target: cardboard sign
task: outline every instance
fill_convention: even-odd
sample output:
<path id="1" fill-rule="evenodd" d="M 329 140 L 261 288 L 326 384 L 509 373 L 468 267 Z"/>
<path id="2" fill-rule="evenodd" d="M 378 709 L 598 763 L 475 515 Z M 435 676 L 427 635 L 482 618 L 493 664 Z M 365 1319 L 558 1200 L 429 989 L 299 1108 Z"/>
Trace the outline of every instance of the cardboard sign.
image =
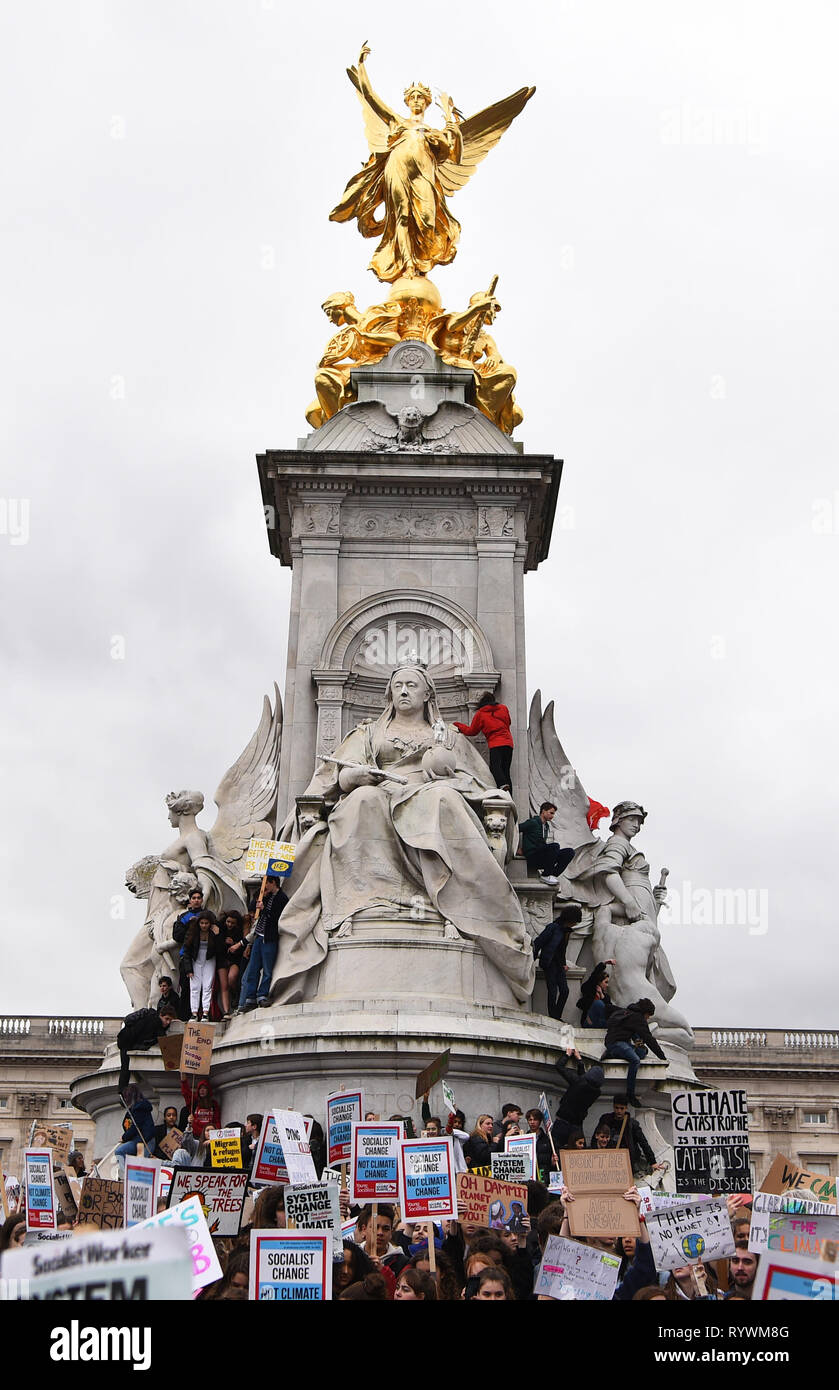
<path id="1" fill-rule="evenodd" d="M 672 1112 L 676 1191 L 680 1194 L 690 1192 L 724 1193 L 751 1192 L 751 1183 L 748 1132 L 748 1109 L 746 1092 L 740 1089 L 675 1092 L 672 1096 Z"/>
<path id="2" fill-rule="evenodd" d="M 55 1230 L 58 1222 L 53 1177 L 53 1149 L 48 1148 L 27 1148 L 24 1152 L 24 1180 L 26 1223 L 26 1231 Z"/>
<path id="3" fill-rule="evenodd" d="M 402 1218 L 407 1222 L 456 1219 L 458 1214 L 452 1139 L 442 1138 L 404 1139 L 399 1142 L 399 1187 Z"/>
<path id="4" fill-rule="evenodd" d="M 78 1206 L 71 1182 L 66 1173 L 53 1172 L 53 1180 L 56 1198 L 62 1221 L 74 1223 L 78 1214 Z"/>
<path id="5" fill-rule="evenodd" d="M 271 875 L 277 877 L 285 877 L 290 873 L 293 866 L 296 848 L 294 844 L 272 840 L 251 838 L 245 857 L 245 871 L 247 875 L 263 876 L 270 871 Z"/>
<path id="6" fill-rule="evenodd" d="M 657 1210 L 646 1215 L 646 1220 L 654 1263 L 659 1270 L 667 1270 L 716 1259 L 734 1254 L 735 1246 L 725 1198 L 721 1198 L 699 1203 L 687 1203 Z"/>
<path id="7" fill-rule="evenodd" d="M 457 1202 L 460 1222 L 495 1228 L 506 1228 L 518 1234 L 523 1228 L 522 1221 L 527 1212 L 527 1188 L 523 1185 L 498 1181 L 473 1173 L 462 1172 L 457 1174 Z"/>
<path id="8" fill-rule="evenodd" d="M 816 1174 L 799 1167 L 783 1156 L 778 1155 L 760 1186 L 762 1192 L 779 1194 L 804 1188 L 809 1189 L 816 1200 L 832 1204 L 836 1209 L 837 1199 L 837 1179 L 824 1175 Z"/>
<path id="9" fill-rule="evenodd" d="M 249 1176 L 247 1170 L 220 1172 L 216 1171 L 177 1167 L 173 1173 L 168 1198 L 168 1207 L 173 1208 L 194 1197 L 199 1200 L 211 1237 L 226 1237 L 235 1236 L 239 1233 L 244 1205 L 247 1194 Z"/>
<path id="10" fill-rule="evenodd" d="M 250 1299 L 262 1301 L 329 1301 L 332 1293 L 332 1238 L 329 1232 L 284 1231 L 272 1229 L 250 1231 Z"/>
<path id="11" fill-rule="evenodd" d="M 526 1174 L 526 1179 L 539 1181 L 537 1155 L 537 1134 L 530 1133 L 523 1135 L 515 1136 L 507 1135 L 505 1139 L 505 1154 L 526 1156 L 530 1166 L 529 1170 Z"/>
<path id="12" fill-rule="evenodd" d="M 561 1166 L 567 1188 L 575 1200 L 567 1204 L 571 1232 L 572 1236 L 607 1238 L 641 1235 L 637 1206 L 622 1195 L 634 1185 L 628 1149 L 606 1150 L 562 1150 Z"/>
<path id="13" fill-rule="evenodd" d="M 69 1300 L 77 1302 L 112 1300 L 124 1304 L 139 1301 L 191 1300 L 191 1268 L 188 1250 L 178 1233 L 135 1227 L 130 1235 L 122 1231 L 76 1235 L 70 1242 L 6 1252 L 0 1259 L 0 1299 Z"/>
<path id="14" fill-rule="evenodd" d="M 123 1224 L 124 1185 L 122 1180 L 109 1180 L 100 1178 L 86 1177 L 83 1183 L 79 1205 L 79 1224 L 91 1224 L 103 1230 L 121 1228 Z"/>
<path id="15" fill-rule="evenodd" d="M 72 1149 L 73 1131 L 72 1126 L 67 1124 L 57 1125 L 50 1125 L 43 1121 L 35 1121 L 29 1148 L 40 1149 L 48 1147 L 53 1150 L 53 1162 L 62 1165 L 67 1163 Z"/>
<path id="16" fill-rule="evenodd" d="M 177 1150 L 183 1146 L 183 1131 L 173 1126 L 159 1142 L 158 1147 L 161 1152 L 165 1154 L 167 1158 L 172 1158 Z"/>
<path id="17" fill-rule="evenodd" d="M 399 1144 L 404 1135 L 401 1122 L 355 1122 L 351 1124 L 350 1202 L 361 1204 L 382 1201 L 394 1201 L 398 1199 Z"/>
<path id="18" fill-rule="evenodd" d="M 617 1285 L 620 1266 L 620 1258 L 573 1240 L 549 1235 L 534 1285 L 534 1293 L 560 1300 L 589 1301 L 608 1301 L 612 1299 Z"/>
<path id="19" fill-rule="evenodd" d="M 327 1134 L 327 1162 L 329 1166 L 348 1162 L 351 1155 L 351 1125 L 353 1121 L 361 1121 L 363 1117 L 363 1091 L 357 1090 L 331 1092 L 326 1098 Z"/>
<path id="20" fill-rule="evenodd" d="M 285 1212 L 288 1229 L 327 1231 L 332 1234 L 332 1260 L 341 1260 L 343 1256 L 343 1243 L 338 1185 L 334 1184 L 317 1183 L 288 1186 L 285 1193 Z"/>
<path id="21" fill-rule="evenodd" d="M 434 1059 L 419 1075 L 416 1082 L 415 1098 L 420 1098 L 430 1091 L 433 1085 L 442 1079 L 448 1072 L 450 1068 L 450 1049 L 447 1050 Z"/>
<path id="22" fill-rule="evenodd" d="M 519 1183 L 528 1181 L 531 1176 L 532 1165 L 529 1155 L 525 1153 L 493 1153 L 491 1155 L 491 1176 L 498 1181 Z"/>
<path id="23" fill-rule="evenodd" d="M 192 1292 L 197 1293 L 202 1288 L 222 1277 L 221 1266 L 207 1224 L 199 1198 L 194 1196 L 156 1215 L 132 1230 L 132 1238 L 139 1233 L 162 1230 L 174 1230 L 179 1238 L 181 1250 L 187 1252 L 190 1258 L 192 1273 Z"/>
<path id="24" fill-rule="evenodd" d="M 160 1168 L 159 1162 L 152 1158 L 125 1156 L 123 1224 L 126 1228 L 140 1224 L 156 1214 Z"/>
<path id="25" fill-rule="evenodd" d="M 836 1301 L 839 1295 L 835 1270 L 826 1262 L 822 1262 L 823 1273 L 811 1260 L 793 1255 L 775 1255 L 768 1252 L 760 1258 L 751 1299 L 758 1301 Z M 0 1264 L 0 1273 L 6 1267 Z"/>
<path id="26" fill-rule="evenodd" d="M 242 1133 L 237 1128 L 227 1128 L 210 1131 L 210 1142 L 211 1168 L 216 1169 L 240 1169 L 242 1165 L 242 1147 L 241 1143 Z"/>
<path id="27" fill-rule="evenodd" d="M 749 1235 L 749 1250 L 753 1253 L 761 1255 L 767 1250 L 771 1217 L 779 1213 L 794 1216 L 815 1216 L 830 1217 L 835 1216 L 836 1209 L 832 1204 L 816 1202 L 797 1196 L 794 1191 L 778 1194 L 759 1191 L 754 1194 Z"/>
<path id="28" fill-rule="evenodd" d="M 158 1043 L 165 1070 L 180 1070 L 182 1049 L 185 1033 L 171 1034 L 159 1034 Z"/>
<path id="29" fill-rule="evenodd" d="M 185 1025 L 180 1062 L 181 1075 L 197 1075 L 208 1076 L 210 1071 L 215 1024 L 190 1020 Z"/>
<path id="30" fill-rule="evenodd" d="M 317 1175 L 308 1140 L 308 1128 L 301 1113 L 288 1110 L 274 1110 L 273 1116 L 279 1135 L 289 1183 L 299 1185 L 318 1182 Z"/>

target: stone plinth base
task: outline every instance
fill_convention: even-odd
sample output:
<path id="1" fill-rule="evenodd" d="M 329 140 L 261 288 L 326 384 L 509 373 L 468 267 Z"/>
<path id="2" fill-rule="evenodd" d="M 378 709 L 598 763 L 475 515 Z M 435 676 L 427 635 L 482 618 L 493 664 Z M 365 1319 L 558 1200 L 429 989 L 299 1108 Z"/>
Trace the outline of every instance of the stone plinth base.
<path id="1" fill-rule="evenodd" d="M 342 1087 L 363 1086 L 366 1107 L 384 1116 L 409 1113 L 420 1129 L 420 1102 L 414 1098 L 416 1076 L 434 1056 L 451 1047 L 452 1059 L 448 1080 L 470 1128 L 482 1110 L 500 1116 L 501 1105 L 509 1100 L 530 1107 L 544 1089 L 554 1112 L 562 1093 L 554 1064 L 560 1053 L 559 1023 L 521 1010 L 450 1002 L 438 997 L 418 1000 L 409 1008 L 403 1000 L 384 997 L 373 976 L 369 997 L 364 1000 L 308 1003 L 255 1010 L 217 1029 L 211 1072 L 224 1124 L 275 1107 L 293 1108 L 323 1120 L 326 1093 Z M 666 1137 L 670 1132 L 670 1091 L 697 1084 L 686 1054 L 668 1048 L 668 1062 L 645 1062 L 639 1071 L 638 1086 L 649 1105 L 650 1124 L 644 1124 L 657 1156 L 666 1157 Z M 118 1139 L 123 1111 L 117 1092 L 119 1056 L 111 1046 L 98 1072 L 78 1077 L 72 1087 L 73 1100 L 97 1121 L 95 1154 L 104 1154 Z M 142 1079 L 145 1093 L 160 1106 L 181 1102 L 179 1074 L 165 1071 L 158 1052 L 132 1056 L 134 1070 Z M 588 1119 L 593 1123 L 625 1084 L 625 1064 L 606 1061 L 604 1095 Z M 603 1048 L 603 1033 L 595 1029 L 577 1034 L 578 1049 L 588 1061 L 598 1060 Z M 443 1110 L 439 1088 L 435 1088 L 430 1099 L 434 1112 Z"/>

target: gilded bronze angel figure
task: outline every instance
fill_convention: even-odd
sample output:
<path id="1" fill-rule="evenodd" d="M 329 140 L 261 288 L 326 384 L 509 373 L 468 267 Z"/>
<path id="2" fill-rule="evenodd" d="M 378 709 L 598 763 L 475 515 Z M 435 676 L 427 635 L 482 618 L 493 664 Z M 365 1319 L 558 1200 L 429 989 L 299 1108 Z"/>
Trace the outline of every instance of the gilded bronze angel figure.
<path id="1" fill-rule="evenodd" d="M 371 49 L 364 43 L 357 66 L 347 71 L 361 101 L 370 156 L 363 169 L 348 182 L 342 200 L 330 214 L 330 220 L 341 222 L 356 218 L 363 237 L 382 237 L 369 265 L 379 279 L 388 283 L 427 274 L 434 266 L 453 262 L 461 227 L 446 205 L 446 198 L 465 186 L 474 171 L 536 90 L 527 86 L 464 121 L 449 95 L 441 93 L 440 105 L 445 117 L 444 130 L 425 124 L 425 114 L 433 99 L 430 90 L 422 83 L 412 83 L 403 94 L 411 116 L 399 117 L 372 88 L 364 62 Z"/>

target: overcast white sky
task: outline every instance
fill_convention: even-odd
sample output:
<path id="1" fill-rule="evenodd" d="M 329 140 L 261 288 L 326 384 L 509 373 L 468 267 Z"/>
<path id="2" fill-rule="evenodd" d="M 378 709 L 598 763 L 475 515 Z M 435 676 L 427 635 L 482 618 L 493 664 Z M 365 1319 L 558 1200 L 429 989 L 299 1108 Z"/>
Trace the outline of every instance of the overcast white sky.
<path id="1" fill-rule="evenodd" d="M 125 866 L 168 843 L 164 794 L 181 786 L 211 793 L 256 726 L 263 692 L 284 679 L 289 573 L 269 558 L 254 453 L 296 444 L 328 326 L 318 306 L 336 288 L 374 303 L 377 283 L 365 269 L 374 245 L 326 216 L 366 153 L 358 106 L 343 72 L 367 37 L 373 81 L 393 105 L 414 77 L 450 92 L 467 115 L 528 82 L 538 94 L 452 206 L 464 229 L 456 263 L 434 277 L 453 308 L 500 272 L 497 341 L 518 370 L 524 447 L 566 459 L 551 559 L 526 581 L 530 687 L 556 699 L 558 731 L 589 793 L 605 803 L 637 798 L 650 810 L 641 843 L 656 871 L 666 863 L 681 907 L 696 890 L 753 890 L 759 925 L 669 925 L 664 939 L 680 985 L 677 1002 L 697 1026 L 836 1026 L 835 607 L 839 538 L 837 439 L 837 12 L 829 2 L 566 0 L 562 3 L 288 6 L 280 0 L 131 0 L 73 5 L 35 2 L 4 7 L 2 303 L 2 763 L 0 1012 L 124 1013 L 119 961 L 144 914 L 134 901 L 115 919 Z"/>

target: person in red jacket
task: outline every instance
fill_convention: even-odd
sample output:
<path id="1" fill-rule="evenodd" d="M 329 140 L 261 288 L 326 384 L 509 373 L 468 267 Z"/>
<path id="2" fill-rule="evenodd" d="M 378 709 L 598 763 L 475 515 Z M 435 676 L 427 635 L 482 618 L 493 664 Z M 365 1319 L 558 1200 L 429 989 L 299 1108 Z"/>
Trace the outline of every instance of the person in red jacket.
<path id="1" fill-rule="evenodd" d="M 464 735 L 471 737 L 483 732 L 489 747 L 489 760 L 490 770 L 498 787 L 511 792 L 510 770 L 514 743 L 510 730 L 511 719 L 509 711 L 505 705 L 496 703 L 491 693 L 486 692 L 481 696 L 472 723 L 468 726 L 454 720 L 455 727 Z"/>
<path id="2" fill-rule="evenodd" d="M 205 1128 L 215 1129 L 220 1127 L 220 1106 L 213 1094 L 209 1081 L 203 1078 L 195 1082 L 190 1078 L 183 1078 L 182 1083 L 182 1092 L 186 1105 L 182 1110 L 180 1128 L 184 1129 L 190 1114 L 193 1116 L 192 1131 L 195 1138 L 199 1141 L 203 1140 Z"/>

